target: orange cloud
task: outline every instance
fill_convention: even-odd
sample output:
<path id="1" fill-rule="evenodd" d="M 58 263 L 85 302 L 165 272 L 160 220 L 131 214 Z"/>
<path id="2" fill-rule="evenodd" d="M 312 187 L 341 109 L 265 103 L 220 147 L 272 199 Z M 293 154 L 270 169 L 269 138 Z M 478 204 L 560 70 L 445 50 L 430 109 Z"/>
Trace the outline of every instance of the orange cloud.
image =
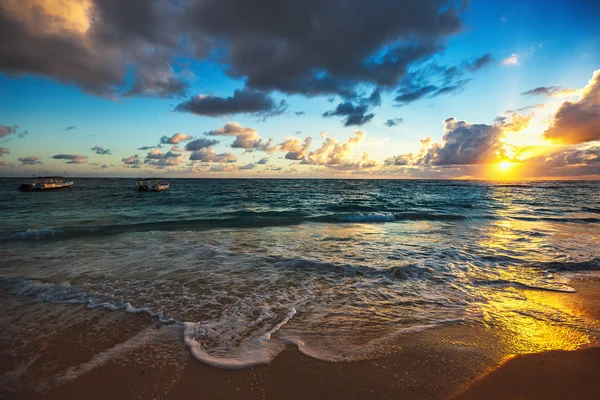
<path id="1" fill-rule="evenodd" d="M 585 88 L 579 100 L 575 102 L 565 101 L 556 113 L 551 126 L 544 133 L 544 137 L 549 140 L 556 143 L 569 144 L 583 143 L 600 140 L 600 70 L 596 70 Z"/>

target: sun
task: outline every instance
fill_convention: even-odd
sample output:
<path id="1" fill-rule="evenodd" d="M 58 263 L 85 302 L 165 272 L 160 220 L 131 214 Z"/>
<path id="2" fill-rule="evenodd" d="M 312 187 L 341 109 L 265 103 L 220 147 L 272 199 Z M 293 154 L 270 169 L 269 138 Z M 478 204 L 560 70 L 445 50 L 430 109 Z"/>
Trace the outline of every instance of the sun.
<path id="1" fill-rule="evenodd" d="M 497 164 L 497 168 L 502 171 L 506 171 L 510 169 L 513 165 L 514 164 L 508 161 L 503 161 Z"/>

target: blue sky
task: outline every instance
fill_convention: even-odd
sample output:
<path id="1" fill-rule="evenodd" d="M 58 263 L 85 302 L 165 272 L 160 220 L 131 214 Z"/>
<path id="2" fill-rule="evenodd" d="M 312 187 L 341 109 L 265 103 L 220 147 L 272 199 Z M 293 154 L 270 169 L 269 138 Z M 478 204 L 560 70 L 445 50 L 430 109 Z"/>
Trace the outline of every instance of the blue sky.
<path id="1" fill-rule="evenodd" d="M 275 101 L 285 100 L 288 108 L 279 115 L 267 116 L 241 112 L 209 116 L 173 111 L 178 104 L 195 95 L 210 95 L 224 99 L 248 86 L 246 77 L 232 78 L 226 74 L 233 66 L 215 57 L 175 54 L 167 60 L 176 77 L 190 84 L 184 96 L 104 96 L 84 90 L 81 84 L 54 73 L 26 66 L 0 65 L 0 125 L 19 128 L 0 139 L 0 146 L 9 150 L 1 159 L 0 176 L 11 176 L 55 173 L 76 176 L 132 176 L 152 174 L 171 176 L 312 176 L 409 177 L 484 177 L 475 163 L 465 162 L 457 169 L 437 161 L 411 161 L 404 165 L 385 164 L 390 157 L 419 152 L 422 146 L 418 140 L 428 137 L 444 147 L 445 120 L 451 116 L 469 123 L 494 126 L 495 119 L 506 111 L 537 104 L 549 104 L 545 111 L 537 111 L 530 121 L 550 124 L 563 101 L 579 102 L 580 92 L 558 100 L 520 94 L 538 87 L 584 88 L 600 65 L 600 7 L 592 1 L 557 2 L 539 1 L 473 1 L 460 14 L 461 30 L 439 38 L 439 50 L 408 65 L 408 71 L 420 70 L 431 62 L 441 66 L 460 65 L 488 54 L 493 60 L 479 70 L 465 72 L 463 79 L 469 80 L 462 88 L 431 98 L 422 98 L 401 106 L 394 101 L 397 91 L 392 85 L 381 89 L 381 104 L 369 110 L 376 115 L 364 125 L 344 126 L 342 116 L 323 117 L 324 112 L 334 109 L 338 103 L 352 100 L 339 95 L 286 94 L 277 89 L 263 91 Z M 198 139 L 228 123 L 236 122 L 245 128 L 254 128 L 264 144 L 269 138 L 276 144 L 284 144 L 286 137 L 313 138 L 312 151 L 317 150 L 323 141 L 321 132 L 343 144 L 359 130 L 365 135 L 341 161 L 313 162 L 286 159 L 285 151 L 265 152 L 258 144 L 252 148 L 231 148 L 234 137 L 214 133 L 219 142 L 214 148 L 215 153 L 233 153 L 236 163 L 191 162 L 182 141 L 179 145 L 180 163 L 166 167 L 144 164 L 145 152 L 138 147 L 157 145 L 162 137 L 181 132 Z M 27 25 L 26 12 L 9 0 L 4 11 L 6 17 Z M 567 147 L 550 146 L 552 156 L 560 152 L 593 149 L 598 141 L 589 140 Z M 123 164 L 122 159 L 139 154 L 141 168 L 133 169 Z M 81 163 L 66 164 L 68 159 L 53 159 L 60 154 L 87 156 Z M 132 62 L 124 79 L 125 85 L 132 85 L 134 66 Z M 96 154 L 91 149 L 95 144 L 111 151 L 109 155 Z M 18 161 L 29 156 L 37 157 L 41 163 L 29 164 Z M 393 118 L 403 118 L 396 126 L 388 127 L 383 124 Z M 359 163 L 365 152 L 374 166 Z M 365 96 L 377 87 L 364 82 Z M 265 156 L 270 160 L 265 164 L 254 164 Z M 586 170 L 585 176 L 596 176 L 598 172 Z M 512 163 L 528 162 L 517 158 L 508 160 Z M 18 133 L 27 131 L 27 136 L 19 138 Z M 169 145 L 162 148 L 163 154 L 171 149 Z M 249 164 L 255 165 L 248 169 L 238 169 Z"/>

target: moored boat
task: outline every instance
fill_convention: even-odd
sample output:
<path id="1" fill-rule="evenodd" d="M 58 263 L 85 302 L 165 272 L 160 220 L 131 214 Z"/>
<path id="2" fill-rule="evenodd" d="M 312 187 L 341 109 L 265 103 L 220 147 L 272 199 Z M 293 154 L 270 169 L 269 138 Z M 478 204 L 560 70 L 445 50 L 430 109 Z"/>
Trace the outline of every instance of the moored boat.
<path id="1" fill-rule="evenodd" d="M 19 187 L 19 190 L 24 191 L 41 191 L 55 189 L 59 189 L 68 188 L 72 186 L 74 182 L 58 176 L 52 176 L 48 177 L 38 177 L 28 178 L 24 179 Z"/>
<path id="2" fill-rule="evenodd" d="M 155 192 L 166 191 L 169 187 L 169 183 L 164 180 L 156 178 L 146 178 L 136 181 L 136 190 L 140 192 L 148 192 L 152 191 Z"/>

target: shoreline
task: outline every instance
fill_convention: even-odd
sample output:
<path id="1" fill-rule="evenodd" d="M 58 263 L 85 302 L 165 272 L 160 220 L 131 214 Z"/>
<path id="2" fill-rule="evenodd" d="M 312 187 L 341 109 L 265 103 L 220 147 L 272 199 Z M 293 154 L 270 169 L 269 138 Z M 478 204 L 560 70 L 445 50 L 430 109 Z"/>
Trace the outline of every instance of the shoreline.
<path id="1" fill-rule="evenodd" d="M 0 335 L 3 364 L 0 370 L 0 397 L 9 399 L 144 398 L 176 399 L 192 394 L 211 399 L 300 399 L 357 398 L 455 399 L 498 398 L 553 398 L 547 395 L 567 393 L 580 399 L 595 398 L 600 389 L 600 368 L 589 368 L 595 365 L 600 366 L 600 350 L 597 339 L 591 336 L 589 345 L 574 351 L 545 351 L 541 353 L 514 355 L 507 332 L 480 324 L 464 324 L 444 327 L 398 338 L 399 352 L 368 360 L 335 363 L 313 359 L 290 345 L 268 365 L 238 370 L 219 369 L 205 365 L 194 358 L 181 339 L 181 327 L 173 324 L 161 324 L 146 314 L 131 314 L 64 304 L 37 303 L 21 296 L 22 303 L 7 307 L 0 313 L 0 322 L 7 327 Z M 557 299 L 587 318 L 600 322 L 600 277 L 575 277 L 572 283 L 578 293 L 535 293 L 552 301 Z M 33 344 L 24 343 L 27 332 L 39 335 Z M 27 309 L 26 316 L 19 307 Z"/>

